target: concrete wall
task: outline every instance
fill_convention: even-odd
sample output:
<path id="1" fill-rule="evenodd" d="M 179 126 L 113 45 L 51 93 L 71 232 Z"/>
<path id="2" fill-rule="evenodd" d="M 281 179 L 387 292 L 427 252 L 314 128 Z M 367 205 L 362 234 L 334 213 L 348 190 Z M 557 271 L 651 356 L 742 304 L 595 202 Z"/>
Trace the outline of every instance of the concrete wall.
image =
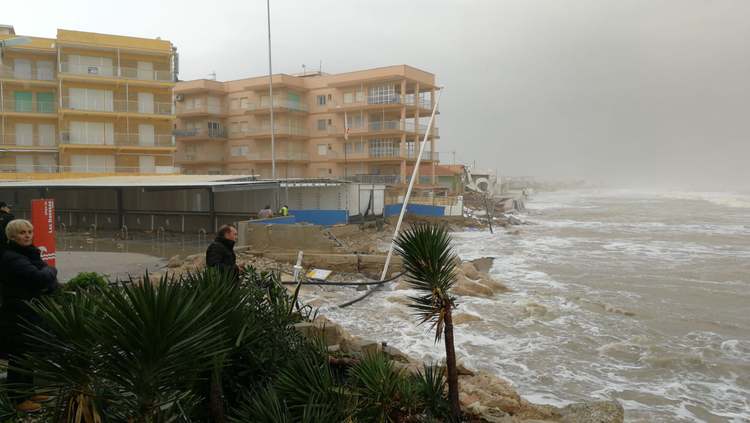
<path id="1" fill-rule="evenodd" d="M 251 221 L 238 222 L 238 235 L 237 246 L 247 246 L 253 251 L 290 251 L 295 252 L 299 250 L 321 252 L 338 252 L 342 250 L 335 241 L 325 235 L 323 228 L 315 225 L 264 224 L 258 224 Z"/>

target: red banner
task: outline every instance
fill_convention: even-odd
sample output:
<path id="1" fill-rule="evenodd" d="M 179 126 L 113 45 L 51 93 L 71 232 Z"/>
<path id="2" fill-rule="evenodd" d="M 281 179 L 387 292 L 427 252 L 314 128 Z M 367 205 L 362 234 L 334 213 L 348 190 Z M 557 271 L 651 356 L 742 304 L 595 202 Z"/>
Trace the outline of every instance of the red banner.
<path id="1" fill-rule="evenodd" d="M 55 228 L 55 208 L 53 199 L 36 199 L 31 201 L 32 211 L 32 224 L 34 227 L 34 245 L 40 249 L 42 260 L 51 266 L 55 266 L 56 251 Z"/>

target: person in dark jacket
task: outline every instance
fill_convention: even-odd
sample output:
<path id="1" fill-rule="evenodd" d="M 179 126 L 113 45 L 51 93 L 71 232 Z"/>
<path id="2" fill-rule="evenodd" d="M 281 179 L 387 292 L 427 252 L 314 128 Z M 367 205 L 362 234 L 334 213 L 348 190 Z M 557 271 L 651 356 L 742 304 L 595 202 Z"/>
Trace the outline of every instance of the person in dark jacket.
<path id="1" fill-rule="evenodd" d="M 51 293 L 58 288 L 57 270 L 49 266 L 41 259 L 40 250 L 33 245 L 33 226 L 28 220 L 17 219 L 8 223 L 5 229 L 6 235 L 9 241 L 6 247 L 0 254 L 0 288 L 2 292 L 3 303 L 0 307 L 0 320 L 4 327 L 2 338 L 3 348 L 9 357 L 7 382 L 9 395 L 15 403 L 18 411 L 27 412 L 38 411 L 42 406 L 35 401 L 44 401 L 43 396 L 33 396 L 33 377 L 30 373 L 19 368 L 17 358 L 33 347 L 22 324 L 25 320 L 32 324 L 39 324 L 40 318 L 27 303 Z"/>
<path id="2" fill-rule="evenodd" d="M 7 238 L 5 233 L 5 229 L 8 223 L 15 219 L 14 215 L 10 213 L 11 211 L 7 203 L 0 201 L 0 250 L 7 244 Z"/>
<path id="3" fill-rule="evenodd" d="M 221 226 L 217 232 L 216 238 L 209 246 L 206 252 L 206 267 L 219 269 L 228 272 L 235 272 L 235 277 L 239 277 L 239 269 L 236 264 L 236 256 L 234 252 L 234 247 L 237 237 L 237 230 L 235 226 L 229 224 Z"/>

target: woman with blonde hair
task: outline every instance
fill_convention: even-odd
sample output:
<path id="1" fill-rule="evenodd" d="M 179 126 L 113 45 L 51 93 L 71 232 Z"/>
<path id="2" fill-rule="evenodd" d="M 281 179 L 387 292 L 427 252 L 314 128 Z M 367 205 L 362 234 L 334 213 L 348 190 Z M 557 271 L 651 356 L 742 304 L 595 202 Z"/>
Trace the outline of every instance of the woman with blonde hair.
<path id="1" fill-rule="evenodd" d="M 57 270 L 49 266 L 41 259 L 40 250 L 33 245 L 33 226 L 28 220 L 17 219 L 9 222 L 5 229 L 8 242 L 5 249 L 0 253 L 0 286 L 2 302 L 0 309 L 0 320 L 6 327 L 2 336 L 4 350 L 9 355 L 7 384 L 9 395 L 16 404 L 16 410 L 24 412 L 34 412 L 40 410 L 42 406 L 37 402 L 47 399 L 39 395 L 33 396 L 33 377 L 30 372 L 19 368 L 17 358 L 29 350 L 30 342 L 26 335 L 26 330 L 22 324 L 25 320 L 33 324 L 39 323 L 39 317 L 27 303 L 51 293 L 58 287 Z"/>

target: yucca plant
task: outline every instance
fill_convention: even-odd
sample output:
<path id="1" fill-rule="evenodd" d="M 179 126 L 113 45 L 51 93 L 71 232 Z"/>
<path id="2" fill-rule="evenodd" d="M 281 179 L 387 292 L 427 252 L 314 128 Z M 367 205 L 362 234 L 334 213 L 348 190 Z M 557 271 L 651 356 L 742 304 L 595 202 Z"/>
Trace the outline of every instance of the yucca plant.
<path id="1" fill-rule="evenodd" d="M 415 310 L 421 324 L 430 323 L 431 329 L 435 331 L 435 344 L 444 336 L 446 355 L 447 377 L 452 419 L 458 420 L 460 416 L 459 393 L 453 330 L 452 312 L 456 305 L 455 298 L 449 293 L 456 280 L 456 268 L 459 260 L 451 245 L 451 238 L 445 226 L 426 224 L 415 224 L 400 234 L 395 241 L 396 251 L 402 258 L 407 284 L 423 294 L 415 297 L 409 297 L 412 302 L 409 306 Z"/>
<path id="2" fill-rule="evenodd" d="M 174 412 L 169 408 L 194 394 L 184 388 L 195 383 L 201 375 L 210 370 L 213 359 L 228 350 L 221 332 L 223 315 L 212 311 L 212 306 L 226 294 L 226 290 L 217 285 L 214 290 L 203 292 L 199 295 L 196 291 L 187 289 L 172 277 L 166 275 L 156 284 L 149 283 L 147 275 L 142 281 L 134 281 L 120 288 L 105 291 L 100 306 L 104 315 L 97 336 L 102 344 L 100 377 L 117 388 L 125 419 L 141 422 L 161 421 L 165 415 Z"/>
<path id="3" fill-rule="evenodd" d="M 446 385 L 445 368 L 441 366 L 430 365 L 425 364 L 422 369 L 413 378 L 412 382 L 415 387 L 416 394 L 420 401 L 426 415 L 433 418 L 442 418 L 450 413 L 450 405 L 445 395 Z"/>
<path id="4" fill-rule="evenodd" d="M 349 374 L 351 384 L 356 390 L 360 398 L 357 416 L 363 421 L 383 423 L 397 422 L 402 414 L 408 413 L 413 406 L 412 386 L 403 372 L 395 368 L 392 361 L 382 353 L 365 354 L 359 362 L 351 368 Z"/>
<path id="5" fill-rule="evenodd" d="M 48 297 L 31 304 L 35 311 L 41 318 L 44 324 L 26 327 L 35 349 L 22 358 L 23 367 L 33 369 L 37 380 L 37 388 L 48 393 L 59 394 L 57 403 L 58 413 L 62 415 L 65 422 L 102 422 L 102 410 L 106 401 L 102 393 L 104 389 L 97 377 L 100 360 L 101 346 L 97 337 L 102 316 L 97 299 L 98 294 L 92 291 L 87 295 L 74 295 L 56 298 Z"/>

